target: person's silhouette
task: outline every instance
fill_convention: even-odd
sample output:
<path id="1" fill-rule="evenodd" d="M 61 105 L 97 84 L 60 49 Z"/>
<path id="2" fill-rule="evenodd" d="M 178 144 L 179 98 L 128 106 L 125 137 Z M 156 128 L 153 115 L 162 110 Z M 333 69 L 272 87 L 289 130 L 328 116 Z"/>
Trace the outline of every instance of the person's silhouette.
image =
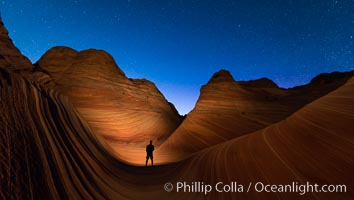
<path id="1" fill-rule="evenodd" d="M 148 161 L 149 157 L 151 160 L 151 166 L 153 166 L 153 157 L 154 145 L 152 145 L 152 140 L 150 140 L 150 145 L 149 143 L 146 147 L 146 154 L 147 152 L 146 160 L 146 167 L 148 163 Z"/>

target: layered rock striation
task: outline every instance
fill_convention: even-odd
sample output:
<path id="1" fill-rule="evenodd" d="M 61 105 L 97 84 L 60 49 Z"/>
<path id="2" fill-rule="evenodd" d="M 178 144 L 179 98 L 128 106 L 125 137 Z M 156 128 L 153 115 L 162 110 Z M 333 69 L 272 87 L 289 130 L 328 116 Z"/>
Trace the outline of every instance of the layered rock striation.
<path id="1" fill-rule="evenodd" d="M 163 143 L 159 150 L 162 152 L 170 151 L 174 151 L 172 154 L 176 156 L 176 160 L 184 158 L 192 153 L 225 141 L 236 138 L 263 128 L 285 119 L 290 115 L 301 108 L 305 105 L 343 85 L 354 74 L 353 72 L 343 73 L 335 73 L 320 75 L 316 77 L 307 85 L 289 89 L 284 89 L 280 88 L 272 81 L 264 78 L 259 80 L 238 82 L 234 80 L 231 74 L 225 70 L 221 70 L 213 75 L 206 85 L 201 88 L 200 95 L 195 107 L 173 134 Z"/>
<path id="2" fill-rule="evenodd" d="M 55 47 L 46 52 L 36 64 L 38 69 L 48 73 L 54 80 L 61 92 L 69 97 L 82 115 L 90 124 L 95 132 L 102 135 L 114 146 L 123 143 L 146 143 L 150 140 L 154 140 L 157 145 L 169 136 L 179 125 L 182 119 L 172 104 L 167 101 L 162 94 L 152 82 L 144 79 L 129 79 L 125 75 L 119 68 L 112 57 L 104 51 L 91 49 L 79 52 L 67 47 Z"/>

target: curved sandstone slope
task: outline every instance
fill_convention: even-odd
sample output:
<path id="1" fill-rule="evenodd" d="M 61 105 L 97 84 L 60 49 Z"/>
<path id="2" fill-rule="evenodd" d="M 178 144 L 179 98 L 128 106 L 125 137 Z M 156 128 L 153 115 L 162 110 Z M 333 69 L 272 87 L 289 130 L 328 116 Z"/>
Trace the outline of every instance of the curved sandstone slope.
<path id="1" fill-rule="evenodd" d="M 0 131 L 0 178 L 0 199 L 86 199 L 155 199 L 165 193 L 162 189 L 164 183 L 170 179 L 168 173 L 172 171 L 170 167 L 157 167 L 150 169 L 128 166 L 123 164 L 111 156 L 109 146 L 105 145 L 105 141 L 98 135 L 92 132 L 89 126 L 72 105 L 67 98 L 51 88 L 44 87 L 40 84 L 36 85 L 20 76 L 0 67 Z"/>
<path id="2" fill-rule="evenodd" d="M 47 72 L 54 80 L 58 86 L 61 92 L 68 96 L 81 114 L 90 124 L 95 132 L 100 134 L 115 148 L 130 143 L 143 148 L 149 140 L 154 140 L 157 145 L 166 138 L 175 130 L 182 120 L 178 113 L 172 104 L 168 103 L 164 97 L 152 82 L 142 79 L 128 79 L 115 63 L 114 59 L 110 55 L 103 51 L 91 49 L 79 52 L 66 47 L 55 47 L 48 51 L 37 63 L 37 69 Z"/>
<path id="3" fill-rule="evenodd" d="M 97 138 L 89 131 L 88 127 L 69 103 L 67 98 L 59 95 L 54 90 L 48 91 L 46 89 L 35 86 L 27 80 L 5 69 L 1 69 L 0 78 L 0 113 L 1 111 L 0 120 L 1 127 L 0 162 L 1 186 L 0 199 L 51 199 L 68 197 L 69 193 L 73 197 L 88 197 L 90 193 L 88 191 L 95 187 L 91 182 L 83 182 L 79 180 L 84 176 L 76 171 L 91 165 L 87 170 L 91 171 L 95 164 L 91 159 L 84 161 L 78 159 L 83 157 L 84 151 L 88 146 L 94 142 L 96 146 L 99 144 Z M 96 153 L 92 148 L 91 154 Z"/>
<path id="4" fill-rule="evenodd" d="M 250 182 L 254 183 L 261 182 L 268 184 L 290 184 L 294 182 L 305 185 L 307 181 L 321 185 L 332 184 L 345 184 L 348 192 L 340 193 L 313 193 L 301 196 L 296 193 L 259 193 L 255 192 L 247 193 L 211 193 L 207 198 L 214 199 L 315 199 L 351 199 L 354 195 L 354 123 L 354 77 L 348 83 L 338 89 L 306 106 L 283 121 L 262 130 L 204 150 L 183 163 L 188 163 L 179 179 L 189 181 L 201 180 L 206 183 L 213 184 L 220 181 L 227 183 L 234 181 L 244 185 L 246 191 Z M 203 200 L 203 195 L 198 196 Z"/>
<path id="5" fill-rule="evenodd" d="M 206 85 L 202 87 L 200 96 L 194 109 L 177 129 L 160 147 L 156 153 L 160 155 L 161 161 L 165 160 L 165 153 L 172 150 L 176 160 L 182 159 L 192 153 L 205 148 L 255 131 L 282 120 L 308 103 L 337 88 L 353 75 L 353 72 L 347 73 L 336 73 L 319 75 L 308 85 L 287 90 L 279 88 L 275 83 L 270 80 L 265 78 L 257 80 L 236 82 L 232 77 L 229 72 L 222 70 L 212 76 L 210 81 Z"/>
<path id="6" fill-rule="evenodd" d="M 268 122 L 249 117 L 249 113 L 245 114 L 245 110 L 250 109 L 256 109 L 254 100 L 258 98 L 255 94 L 243 89 L 233 78 L 229 72 L 223 70 L 213 75 L 209 83 L 201 88 L 200 96 L 194 109 L 189 113 L 184 121 L 177 129 L 160 147 L 156 153 L 172 151 L 174 155 L 188 156 L 189 154 L 213 145 L 260 129 L 266 126 Z M 273 102 L 269 102 L 270 107 Z"/>

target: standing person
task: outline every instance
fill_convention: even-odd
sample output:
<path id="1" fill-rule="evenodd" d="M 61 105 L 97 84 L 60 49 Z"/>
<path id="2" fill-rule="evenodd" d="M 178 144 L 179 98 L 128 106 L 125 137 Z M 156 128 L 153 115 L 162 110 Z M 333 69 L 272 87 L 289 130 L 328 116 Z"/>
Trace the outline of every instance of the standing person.
<path id="1" fill-rule="evenodd" d="M 147 152 L 146 160 L 146 167 L 147 165 L 149 157 L 151 160 L 151 166 L 153 166 L 153 157 L 154 145 L 152 145 L 152 140 L 150 140 L 150 145 L 149 143 L 146 147 L 146 154 Z"/>

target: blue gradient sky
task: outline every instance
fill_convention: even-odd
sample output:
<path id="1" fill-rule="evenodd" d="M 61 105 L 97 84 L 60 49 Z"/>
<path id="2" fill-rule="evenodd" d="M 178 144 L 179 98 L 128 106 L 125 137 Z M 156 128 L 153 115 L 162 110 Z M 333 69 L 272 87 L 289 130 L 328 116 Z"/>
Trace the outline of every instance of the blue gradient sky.
<path id="1" fill-rule="evenodd" d="M 238 1 L 218 0 L 140 0 L 63 0 L 59 1 L 47 0 L 0 0 L 1 15 L 16 45 L 32 62 L 36 62 L 45 51 L 54 46 L 69 46 L 78 50 L 90 48 L 104 49 L 112 54 L 118 64 L 128 77 L 137 78 L 146 78 L 154 82 L 168 100 L 175 104 L 181 114 L 188 113 L 193 107 L 199 95 L 199 88 L 208 81 L 212 74 L 220 69 L 228 69 L 236 80 L 246 80 L 267 77 L 273 80 L 283 88 L 308 83 L 312 77 L 322 72 L 354 70 L 354 38 L 354 0 L 242 0 Z"/>

